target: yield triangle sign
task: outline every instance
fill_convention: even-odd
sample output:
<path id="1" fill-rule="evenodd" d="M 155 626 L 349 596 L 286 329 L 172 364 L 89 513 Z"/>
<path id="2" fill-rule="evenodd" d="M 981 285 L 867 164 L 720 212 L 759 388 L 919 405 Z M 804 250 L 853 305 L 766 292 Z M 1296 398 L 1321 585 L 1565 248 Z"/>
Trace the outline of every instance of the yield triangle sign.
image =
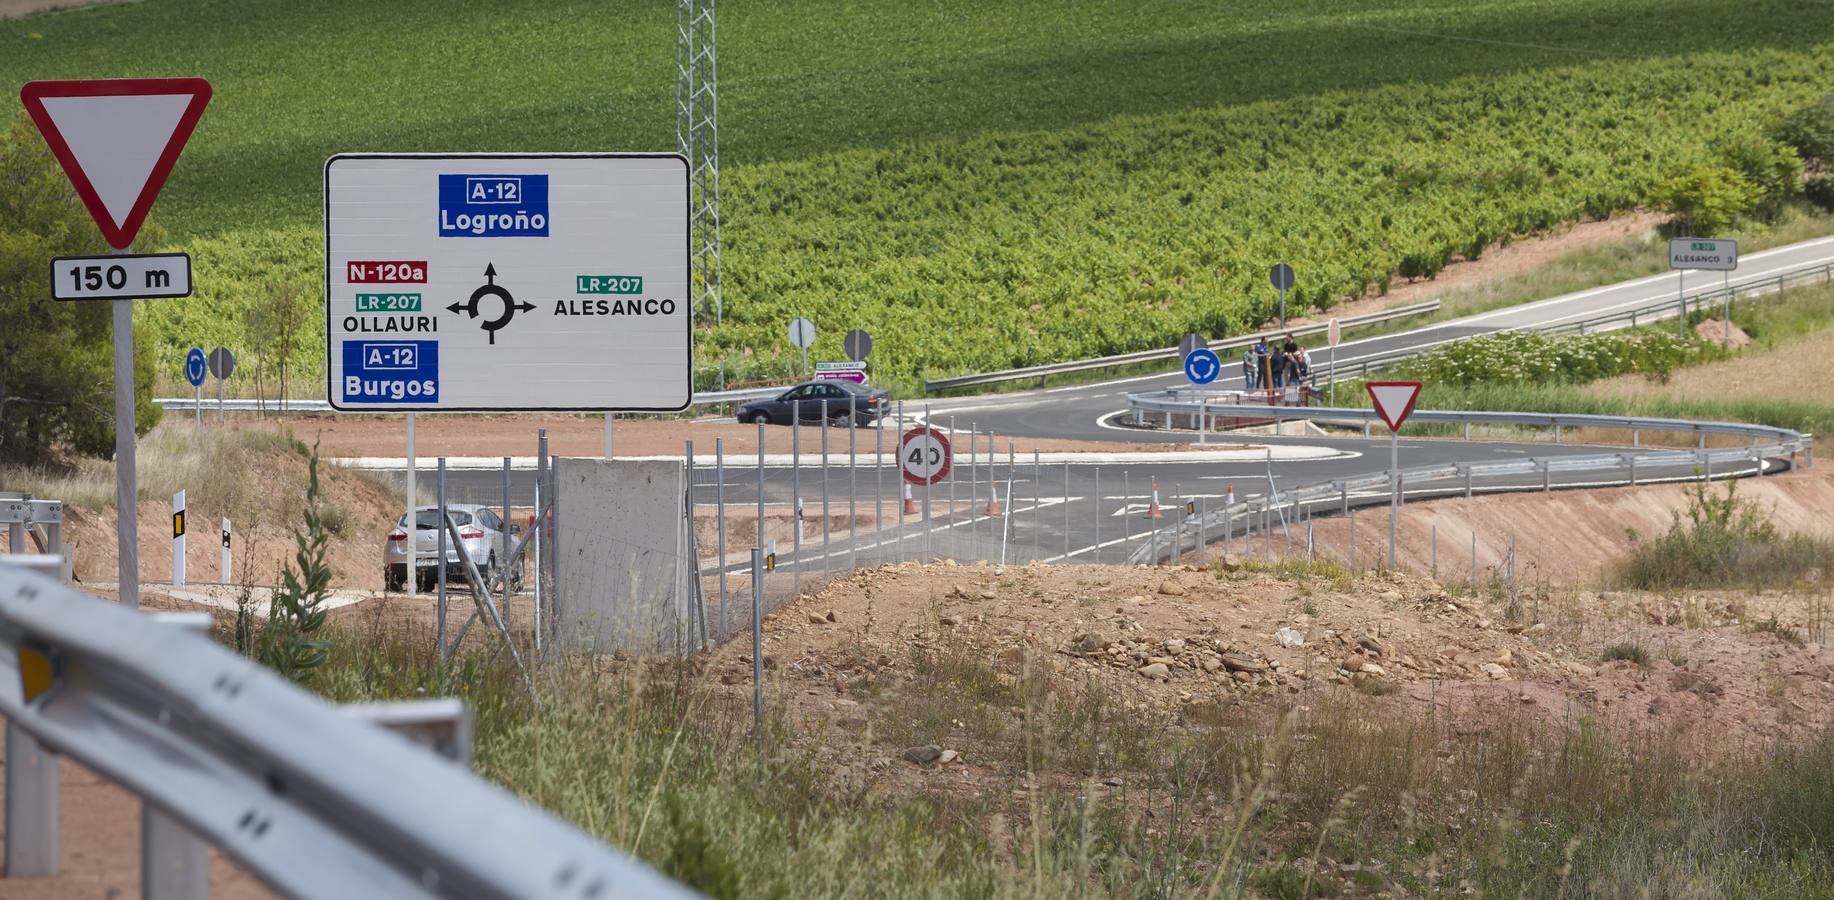
<path id="1" fill-rule="evenodd" d="M 1414 410 L 1415 404 L 1423 384 L 1417 381 L 1401 382 L 1367 382 L 1366 387 L 1376 410 L 1392 432 L 1397 431 Z"/>
<path id="2" fill-rule="evenodd" d="M 129 248 L 211 97 L 210 83 L 197 77 L 162 79 L 119 79 L 29 82 L 20 89 L 23 104 L 111 247 Z"/>

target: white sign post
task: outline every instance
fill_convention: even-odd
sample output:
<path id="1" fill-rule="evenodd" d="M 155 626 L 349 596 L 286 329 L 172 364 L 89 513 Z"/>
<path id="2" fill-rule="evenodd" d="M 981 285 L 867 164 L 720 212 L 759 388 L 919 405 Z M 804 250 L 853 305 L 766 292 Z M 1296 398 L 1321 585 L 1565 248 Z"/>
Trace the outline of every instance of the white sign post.
<path id="1" fill-rule="evenodd" d="M 340 411 L 680 411 L 691 399 L 691 294 L 689 281 L 687 165 L 678 154 L 350 154 L 331 157 L 325 170 L 327 364 L 329 400 Z"/>
<path id="2" fill-rule="evenodd" d="M 1378 414 L 1391 430 L 1391 470 L 1390 474 L 1391 506 L 1388 564 L 1390 571 L 1396 567 L 1396 537 L 1400 499 L 1400 487 L 1398 457 L 1398 430 L 1412 412 L 1422 387 L 1421 381 L 1401 382 L 1366 382 L 1366 388 Z"/>
<path id="3" fill-rule="evenodd" d="M 199 78 L 30 81 L 21 87 L 21 101 L 110 247 L 122 256 L 129 249 L 211 97 L 211 85 Z M 136 521 L 134 381 L 131 296 L 154 296 L 143 289 L 171 289 L 138 263 L 119 263 L 120 272 L 98 260 L 66 261 L 78 265 L 77 287 L 91 298 L 113 297 L 112 322 L 115 377 L 115 445 L 119 602 L 131 608 L 138 605 L 138 546 Z M 140 293 L 134 293 L 130 265 L 139 275 Z M 173 277 L 171 268 L 161 268 L 167 280 Z M 54 293 L 60 281 L 53 277 Z"/>
<path id="4" fill-rule="evenodd" d="M 1738 264 L 1738 245 L 1734 239 L 1674 238 L 1669 245 L 1671 269 L 1677 271 L 1680 319 L 1678 334 L 1685 338 L 1687 310 L 1685 295 L 1685 270 L 1692 269 L 1723 272 L 1722 280 L 1726 288 L 1725 312 L 1727 341 L 1730 333 L 1729 306 L 1730 301 L 1729 272 L 1736 269 Z"/>
<path id="5" fill-rule="evenodd" d="M 220 579 L 221 584 L 231 584 L 232 560 L 231 546 L 232 536 L 231 521 L 225 517 L 221 523 Z"/>
<path id="6" fill-rule="evenodd" d="M 175 588 L 186 585 L 186 541 L 185 537 L 186 501 L 186 492 L 181 490 L 173 496 L 172 505 L 173 554 L 172 571 L 172 583 Z"/>

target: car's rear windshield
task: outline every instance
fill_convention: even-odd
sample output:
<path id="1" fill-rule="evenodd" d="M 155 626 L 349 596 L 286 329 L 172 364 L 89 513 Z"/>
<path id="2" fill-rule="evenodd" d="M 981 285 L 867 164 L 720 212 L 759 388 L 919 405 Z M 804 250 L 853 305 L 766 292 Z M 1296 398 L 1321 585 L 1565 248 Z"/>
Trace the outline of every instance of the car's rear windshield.
<path id="1" fill-rule="evenodd" d="M 416 512 L 416 530 L 432 530 L 437 528 L 438 514 L 436 510 L 421 510 Z M 448 514 L 456 526 L 462 527 L 471 523 L 471 515 L 467 512 L 460 510 L 448 510 Z M 405 523 L 405 515 L 397 522 L 397 528 Z"/>

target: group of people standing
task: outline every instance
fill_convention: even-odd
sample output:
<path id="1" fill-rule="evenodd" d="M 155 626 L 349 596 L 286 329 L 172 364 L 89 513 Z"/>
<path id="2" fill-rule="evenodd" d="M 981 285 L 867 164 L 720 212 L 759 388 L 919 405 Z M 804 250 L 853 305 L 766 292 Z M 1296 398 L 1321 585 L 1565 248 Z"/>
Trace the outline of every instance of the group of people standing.
<path id="1" fill-rule="evenodd" d="M 1297 344 L 1292 334 L 1288 333 L 1283 340 L 1271 344 L 1264 338 L 1259 338 L 1252 347 L 1244 351 L 1243 368 L 1246 384 L 1251 389 L 1275 388 L 1301 384 L 1309 376 L 1309 362 L 1305 350 Z"/>

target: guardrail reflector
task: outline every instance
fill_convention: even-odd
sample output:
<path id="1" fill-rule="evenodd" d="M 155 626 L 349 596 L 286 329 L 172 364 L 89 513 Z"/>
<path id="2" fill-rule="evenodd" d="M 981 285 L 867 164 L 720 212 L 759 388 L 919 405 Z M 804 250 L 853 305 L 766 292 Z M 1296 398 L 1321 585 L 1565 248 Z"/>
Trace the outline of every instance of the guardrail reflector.
<path id="1" fill-rule="evenodd" d="M 49 690 L 55 683 L 53 659 L 50 653 L 22 645 L 18 649 L 18 668 L 21 676 L 23 701 L 29 703 Z"/>

